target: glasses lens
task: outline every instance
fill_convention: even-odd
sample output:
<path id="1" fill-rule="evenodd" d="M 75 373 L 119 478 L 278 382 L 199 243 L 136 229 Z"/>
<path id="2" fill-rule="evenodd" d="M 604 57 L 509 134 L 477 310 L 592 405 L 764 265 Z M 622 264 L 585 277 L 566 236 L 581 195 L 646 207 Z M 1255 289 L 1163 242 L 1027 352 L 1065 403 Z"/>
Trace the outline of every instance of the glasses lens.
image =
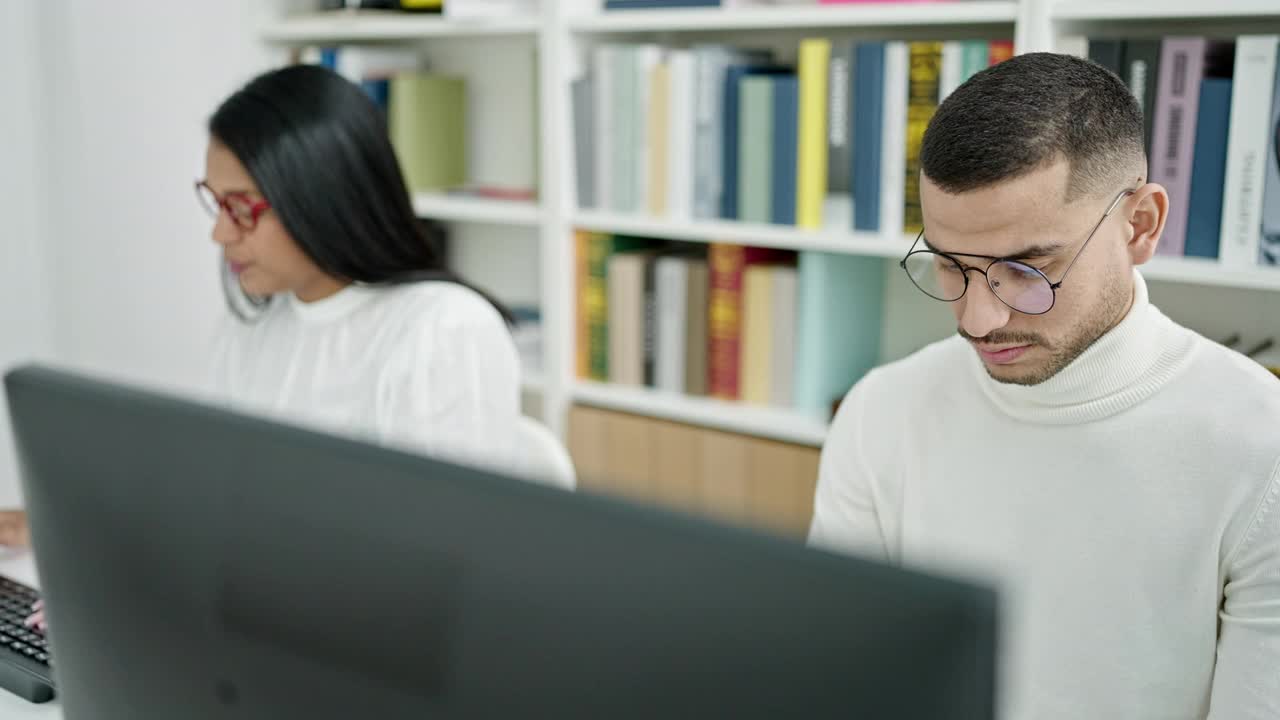
<path id="1" fill-rule="evenodd" d="M 1006 261 L 994 263 L 988 271 L 988 282 L 994 294 L 1003 302 L 1013 309 L 1026 314 L 1044 314 L 1052 308 L 1054 301 L 1054 292 L 1050 282 L 1039 270 L 1021 263 Z"/>
<path id="2" fill-rule="evenodd" d="M 905 269 L 913 283 L 923 292 L 936 299 L 948 302 L 957 300 L 964 294 L 966 282 L 964 270 L 954 261 L 945 256 L 928 251 L 918 251 L 910 254 L 905 260 Z"/>
<path id="3" fill-rule="evenodd" d="M 228 210 L 233 220 L 242 228 L 247 230 L 253 228 L 255 221 L 253 210 L 254 202 L 245 196 L 237 194 L 228 194 L 225 199 Z"/>
<path id="4" fill-rule="evenodd" d="M 197 194 L 201 205 L 211 217 L 216 218 L 221 210 L 216 196 L 210 188 L 202 183 L 196 185 Z"/>

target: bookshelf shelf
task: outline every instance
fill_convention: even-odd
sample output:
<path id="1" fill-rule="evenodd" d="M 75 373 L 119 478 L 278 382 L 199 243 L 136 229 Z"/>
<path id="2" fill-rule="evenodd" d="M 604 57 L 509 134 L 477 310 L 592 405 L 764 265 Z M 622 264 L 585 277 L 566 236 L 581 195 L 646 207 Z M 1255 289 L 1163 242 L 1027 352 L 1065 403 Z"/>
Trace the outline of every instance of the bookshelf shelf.
<path id="1" fill-rule="evenodd" d="M 785 226 L 724 221 L 674 221 L 644 216 L 581 211 L 571 222 L 576 228 L 595 232 L 650 237 L 706 243 L 719 242 L 801 251 L 818 251 L 891 258 L 899 258 L 905 253 L 914 237 L 901 236 L 895 239 L 876 233 L 841 232 L 833 229 L 806 230 Z"/>
<path id="2" fill-rule="evenodd" d="M 1052 19 L 1078 22 L 1129 21 L 1150 20 L 1154 21 L 1183 20 L 1223 20 L 1257 18 L 1267 18 L 1280 19 L 1280 4 L 1273 0 L 1216 0 L 1210 3 L 1203 0 L 1164 0 L 1158 3 L 1118 3 L 1111 0 L 1058 0 L 1051 8 Z"/>
<path id="3" fill-rule="evenodd" d="M 523 18 L 467 21 L 447 20 L 438 16 L 408 15 L 396 12 L 339 10 L 291 16 L 270 24 L 263 32 L 264 39 L 272 43 L 291 44 L 334 42 L 400 41 L 444 37 L 527 36 L 532 40 L 541 26 L 538 18 Z"/>
<path id="4" fill-rule="evenodd" d="M 971 2 L 849 5 L 839 6 L 748 7 L 727 9 L 695 9 L 610 11 L 569 19 L 570 30 L 583 33 L 693 32 L 759 30 L 788 30 L 879 27 L 949 26 L 1013 24 L 1017 17 L 1017 2 L 980 0 Z"/>
<path id="5" fill-rule="evenodd" d="M 1224 268 L 1215 260 L 1195 258 L 1157 257 L 1139 269 L 1146 279 L 1228 288 L 1280 291 L 1280 268 L 1272 269 L 1264 268 L 1236 269 Z"/>
<path id="6" fill-rule="evenodd" d="M 522 371 L 522 391 L 534 394 L 544 394 L 546 387 L 546 381 L 545 377 L 541 372 L 535 371 Z"/>
<path id="7" fill-rule="evenodd" d="M 431 193 L 418 193 L 413 196 L 414 211 L 420 216 L 443 221 L 479 223 L 497 225 L 537 227 L 541 222 L 543 215 L 540 205 L 531 201 L 515 201 Z"/>
<path id="8" fill-rule="evenodd" d="M 828 423 L 787 409 L 748 405 L 702 397 L 692 397 L 660 392 L 652 389 L 591 382 L 577 382 L 571 392 L 574 400 L 582 404 L 689 424 L 820 448 L 827 434 Z"/>

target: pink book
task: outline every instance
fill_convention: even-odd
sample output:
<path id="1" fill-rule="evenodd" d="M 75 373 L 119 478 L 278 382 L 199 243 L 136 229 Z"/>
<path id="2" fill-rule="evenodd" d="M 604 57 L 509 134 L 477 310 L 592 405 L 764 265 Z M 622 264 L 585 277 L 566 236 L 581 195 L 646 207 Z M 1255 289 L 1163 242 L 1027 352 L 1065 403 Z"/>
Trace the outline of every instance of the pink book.
<path id="1" fill-rule="evenodd" d="M 1200 89 L 1207 43 L 1204 37 L 1168 37 L 1162 41 L 1151 148 L 1148 163 L 1150 181 L 1163 185 L 1169 193 L 1169 215 L 1157 252 L 1163 255 L 1184 256 L 1189 208 L 1192 165 Z"/>

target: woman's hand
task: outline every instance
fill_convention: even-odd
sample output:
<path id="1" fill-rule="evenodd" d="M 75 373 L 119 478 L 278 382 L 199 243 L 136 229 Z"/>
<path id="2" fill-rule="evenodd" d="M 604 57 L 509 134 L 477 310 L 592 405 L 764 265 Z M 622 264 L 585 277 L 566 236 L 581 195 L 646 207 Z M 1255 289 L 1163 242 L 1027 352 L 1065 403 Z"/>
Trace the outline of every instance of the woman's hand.
<path id="1" fill-rule="evenodd" d="M 26 513 L 22 510 L 0 511 L 0 545 L 11 547 L 29 547 L 30 539 Z"/>
<path id="2" fill-rule="evenodd" d="M 43 604 L 43 600 L 38 600 L 32 607 L 33 613 L 23 622 L 27 627 L 35 629 L 42 633 L 46 631 L 46 619 Z"/>

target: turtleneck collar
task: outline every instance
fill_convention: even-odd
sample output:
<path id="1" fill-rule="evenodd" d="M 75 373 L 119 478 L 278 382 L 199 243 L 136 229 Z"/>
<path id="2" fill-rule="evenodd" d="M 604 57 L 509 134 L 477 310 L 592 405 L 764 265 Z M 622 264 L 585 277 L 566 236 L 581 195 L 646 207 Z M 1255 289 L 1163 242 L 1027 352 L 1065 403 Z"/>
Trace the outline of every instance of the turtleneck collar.
<path id="1" fill-rule="evenodd" d="M 286 299 L 290 307 L 303 323 L 309 324 L 330 322 L 347 316 L 375 295 L 376 291 L 372 288 L 352 283 L 330 296 L 317 301 L 305 302 L 299 299 L 292 293 L 286 293 Z"/>
<path id="2" fill-rule="evenodd" d="M 984 392 L 1003 412 L 1017 419 L 1048 424 L 1076 424 L 1109 417 L 1137 404 L 1156 392 L 1190 361 L 1195 346 L 1195 334 L 1174 323 L 1150 303 L 1144 278 L 1135 270 L 1133 304 L 1124 319 L 1056 375 L 1039 385 L 1027 386 L 1000 383 L 990 377 L 976 352 L 968 349 L 971 368 Z"/>

